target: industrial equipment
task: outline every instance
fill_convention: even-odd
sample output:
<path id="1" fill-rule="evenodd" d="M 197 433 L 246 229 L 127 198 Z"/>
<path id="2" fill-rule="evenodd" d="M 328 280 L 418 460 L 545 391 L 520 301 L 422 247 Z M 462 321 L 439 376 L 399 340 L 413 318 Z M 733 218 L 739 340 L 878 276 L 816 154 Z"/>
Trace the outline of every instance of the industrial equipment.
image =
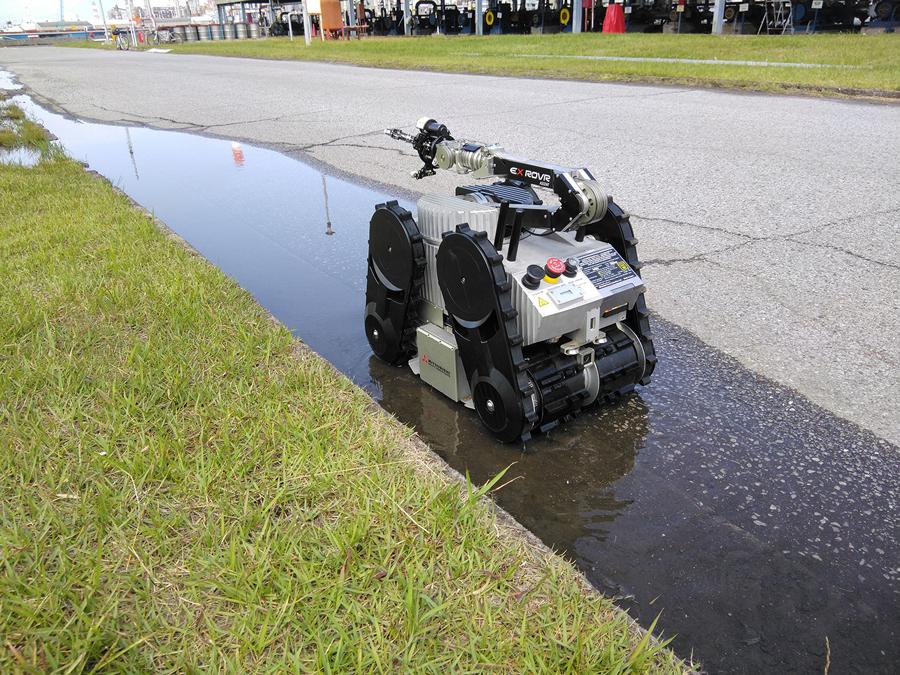
<path id="1" fill-rule="evenodd" d="M 562 32 L 563 26 L 560 17 L 561 8 L 556 6 L 554 0 L 539 0 L 537 8 L 530 14 L 531 18 L 531 32 L 537 34 L 550 34 Z"/>
<path id="2" fill-rule="evenodd" d="M 438 29 L 439 21 L 439 12 L 437 4 L 434 0 L 417 0 L 414 6 L 412 25 L 412 35 L 429 35 L 433 33 Z"/>
<path id="3" fill-rule="evenodd" d="M 664 0 L 630 0 L 625 6 L 627 25 L 627 32 L 662 32 L 664 26 L 669 20 L 668 3 Z"/>
<path id="4" fill-rule="evenodd" d="M 516 157 L 497 145 L 454 138 L 445 125 L 423 117 L 412 135 L 397 129 L 385 130 L 392 138 L 410 143 L 424 164 L 412 175 L 418 179 L 446 170 L 479 178 L 497 178 L 494 183 L 459 186 L 454 195 L 427 195 L 418 200 L 416 217 L 393 201 L 377 205 L 370 221 L 365 320 L 365 333 L 374 353 L 389 364 L 407 363 L 422 380 L 450 398 L 474 409 L 487 429 L 501 442 L 526 442 L 534 432 L 544 432 L 573 417 L 592 404 L 616 398 L 649 383 L 656 362 L 635 239 L 628 217 L 585 168 L 572 168 Z"/>
<path id="5" fill-rule="evenodd" d="M 499 3 L 499 11 L 501 30 L 503 34 L 525 34 L 531 32 L 532 24 L 532 16 L 535 12 L 527 10 L 525 0 L 512 0 L 509 2 L 503 2 Z"/>
<path id="6" fill-rule="evenodd" d="M 279 13 L 276 18 L 269 27 L 270 34 L 274 36 L 285 36 L 292 34 L 295 36 L 302 36 L 304 32 L 302 17 L 299 12 L 292 12 L 284 11 Z"/>
<path id="7" fill-rule="evenodd" d="M 382 1 L 377 9 L 366 8 L 365 13 L 370 32 L 374 35 L 378 36 L 399 35 L 405 35 L 403 10 L 401 2 L 398 0 L 394 8 L 389 11 Z"/>

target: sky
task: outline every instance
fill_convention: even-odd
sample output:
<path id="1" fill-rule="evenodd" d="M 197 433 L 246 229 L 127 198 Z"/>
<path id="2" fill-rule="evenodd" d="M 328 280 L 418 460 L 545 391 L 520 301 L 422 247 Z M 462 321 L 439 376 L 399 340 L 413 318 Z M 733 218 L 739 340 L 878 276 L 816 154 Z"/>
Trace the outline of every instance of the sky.
<path id="1" fill-rule="evenodd" d="M 59 19 L 59 0 L 0 0 L 0 24 L 5 24 L 8 20 L 18 24 L 23 18 L 29 18 L 38 21 L 49 20 L 54 21 Z M 77 17 L 82 20 L 93 21 L 94 14 L 92 6 L 96 2 L 98 7 L 102 3 L 104 9 L 108 12 L 113 5 L 118 4 L 123 7 L 127 5 L 127 0 L 64 0 L 65 16 L 66 21 L 74 21 Z M 153 0 L 153 6 L 173 5 L 170 1 Z M 133 0 L 135 5 L 144 5 L 144 0 Z"/>

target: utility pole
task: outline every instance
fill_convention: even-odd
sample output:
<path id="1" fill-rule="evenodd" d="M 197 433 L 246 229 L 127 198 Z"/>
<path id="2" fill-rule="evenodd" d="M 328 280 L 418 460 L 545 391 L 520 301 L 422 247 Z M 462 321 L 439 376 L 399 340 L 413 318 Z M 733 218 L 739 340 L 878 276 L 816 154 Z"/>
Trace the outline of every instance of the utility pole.
<path id="1" fill-rule="evenodd" d="M 712 34 L 723 34 L 724 18 L 725 0 L 715 0 L 713 14 Z"/>
<path id="2" fill-rule="evenodd" d="M 145 0 L 145 6 L 150 18 L 151 24 L 154 30 L 158 29 L 155 17 L 153 13 L 152 5 L 150 0 Z"/>
<path id="3" fill-rule="evenodd" d="M 312 26 L 307 5 L 307 0 L 304 0 L 301 5 L 302 15 L 302 21 L 304 29 L 304 38 L 306 46 L 310 46 L 312 37 L 311 38 Z M 289 29 L 290 27 L 290 14 L 289 16 Z"/>
<path id="4" fill-rule="evenodd" d="M 64 0 L 60 0 L 60 16 L 59 20 L 61 24 L 65 22 L 64 11 Z"/>
<path id="5" fill-rule="evenodd" d="M 105 38 L 104 36 L 104 42 L 109 43 L 109 31 L 108 27 L 106 14 L 103 5 L 103 0 L 97 0 L 99 7 L 99 11 L 103 22 Z"/>
<path id="6" fill-rule="evenodd" d="M 129 21 L 132 43 L 136 47 L 137 45 L 137 38 L 135 26 L 134 17 L 135 12 L 134 9 L 133 0 L 128 0 L 127 2 L 129 14 Z"/>

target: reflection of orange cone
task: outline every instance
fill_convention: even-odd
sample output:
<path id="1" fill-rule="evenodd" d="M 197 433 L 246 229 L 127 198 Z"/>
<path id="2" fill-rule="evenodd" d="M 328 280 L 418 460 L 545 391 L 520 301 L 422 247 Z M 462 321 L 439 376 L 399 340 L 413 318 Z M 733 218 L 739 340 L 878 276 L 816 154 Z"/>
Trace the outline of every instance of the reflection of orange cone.
<path id="1" fill-rule="evenodd" d="M 602 33 L 625 33 L 625 22 L 623 5 L 619 4 L 610 4 L 607 9 L 603 22 Z"/>
<path id="2" fill-rule="evenodd" d="M 245 164 L 245 159 L 241 144 L 236 142 L 232 142 L 231 144 L 232 154 L 234 163 L 237 167 L 241 167 Z"/>

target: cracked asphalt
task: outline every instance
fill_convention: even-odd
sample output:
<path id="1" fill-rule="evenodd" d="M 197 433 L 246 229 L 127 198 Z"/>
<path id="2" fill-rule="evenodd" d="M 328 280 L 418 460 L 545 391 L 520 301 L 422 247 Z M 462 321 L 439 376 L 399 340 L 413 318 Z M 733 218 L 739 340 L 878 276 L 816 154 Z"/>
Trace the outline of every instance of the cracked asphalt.
<path id="1" fill-rule="evenodd" d="M 638 235 L 651 308 L 753 370 L 795 390 L 821 406 L 900 445 L 900 193 L 900 106 L 702 90 L 381 70 L 327 64 L 29 47 L 0 49 L 0 66 L 14 73 L 38 100 L 81 118 L 198 132 L 266 145 L 412 197 L 425 191 L 443 192 L 467 181 L 445 174 L 418 183 L 408 176 L 417 166 L 411 150 L 380 134 L 388 126 L 408 127 L 424 114 L 445 121 L 456 136 L 495 142 L 524 157 L 589 167 L 632 217 Z"/>

